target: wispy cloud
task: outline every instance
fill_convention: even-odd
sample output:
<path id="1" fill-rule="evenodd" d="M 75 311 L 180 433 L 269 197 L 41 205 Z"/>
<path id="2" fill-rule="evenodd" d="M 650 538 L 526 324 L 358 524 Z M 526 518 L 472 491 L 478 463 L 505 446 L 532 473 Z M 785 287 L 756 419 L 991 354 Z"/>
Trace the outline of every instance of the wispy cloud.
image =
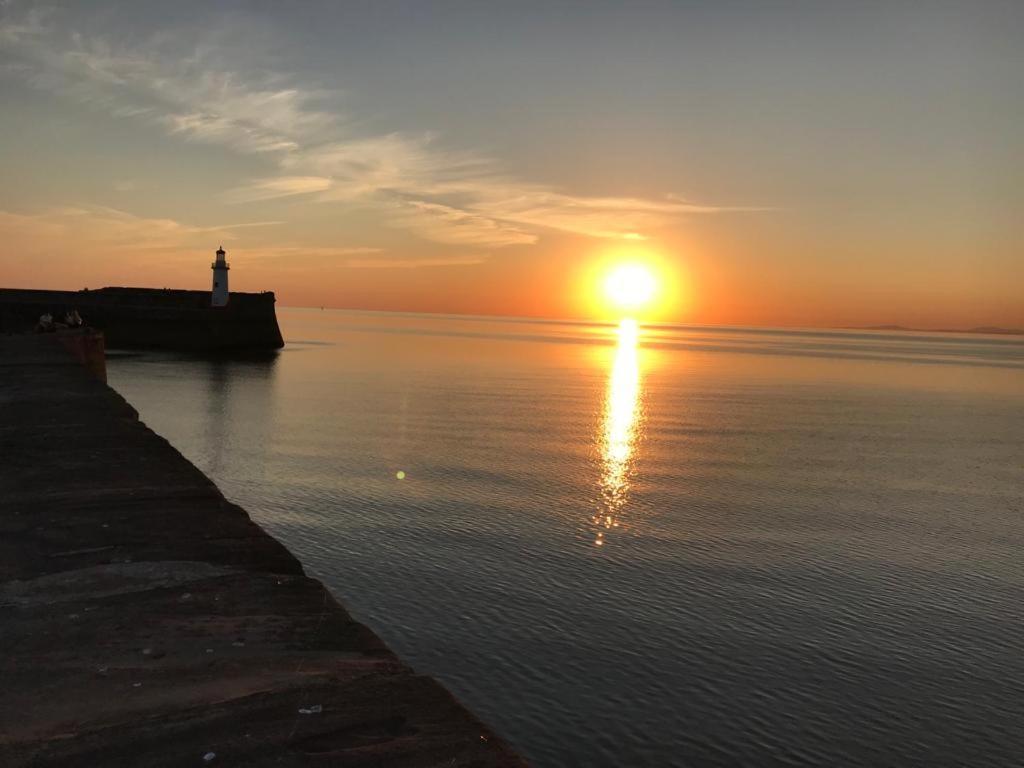
<path id="1" fill-rule="evenodd" d="M 70 241 L 76 242 L 85 250 L 102 250 L 106 252 L 191 252 L 208 249 L 212 237 L 227 243 L 236 239 L 235 231 L 244 228 L 268 226 L 279 223 L 270 221 L 208 226 L 191 225 L 167 218 L 142 217 L 117 209 L 99 206 L 65 206 L 30 214 L 0 210 L 0 237 L 10 249 L 29 255 L 56 253 Z"/>
<path id="2" fill-rule="evenodd" d="M 396 204 L 402 211 L 392 219 L 397 225 L 407 227 L 426 239 L 444 244 L 500 247 L 512 245 L 528 245 L 537 241 L 537 236 L 498 219 L 438 203 L 412 200 L 407 202 Z"/>
<path id="3" fill-rule="evenodd" d="M 552 229 L 599 238 L 644 239 L 643 233 L 659 229 L 669 221 L 685 215 L 719 213 L 726 211 L 753 210 L 698 205 L 671 198 L 662 201 L 641 199 L 573 196 L 531 186 L 521 185 L 509 187 L 495 185 L 478 191 L 478 199 L 469 203 L 469 209 L 502 221 L 514 223 L 518 225 Z"/>
<path id="4" fill-rule="evenodd" d="M 303 259 L 304 263 L 322 261 L 327 262 L 334 262 L 354 257 L 376 256 L 383 253 L 383 249 L 369 246 L 302 246 L 292 245 L 272 246 L 255 246 L 246 250 L 246 258 L 275 260 L 285 263 L 295 263 L 299 258 Z"/>
<path id="5" fill-rule="evenodd" d="M 280 246 L 246 248 L 246 259 L 256 261 L 269 261 L 275 263 L 275 269 L 287 268 L 290 264 L 301 264 L 303 269 L 319 264 L 356 269 L 408 269 L 449 266 L 463 266 L 483 263 L 490 257 L 486 254 L 457 254 L 431 255 L 410 257 L 389 253 L 380 248 L 363 246 L 336 247 Z"/>
<path id="6" fill-rule="evenodd" d="M 16 19 L 12 10 L 0 20 L 0 49 L 10 57 L 14 72 L 35 86 L 60 92 L 118 117 L 146 119 L 163 126 L 168 132 L 193 141 L 222 144 L 242 152 L 281 152 L 298 149 L 301 143 L 335 128 L 339 116 L 314 106 L 326 93 L 286 86 L 276 73 L 245 76 L 219 66 L 218 57 L 224 52 L 216 46 L 202 44 L 186 50 L 170 35 L 155 35 L 134 47 L 115 46 L 103 39 L 62 27 L 57 11 L 33 7 Z"/>
<path id="7" fill-rule="evenodd" d="M 364 258 L 349 259 L 343 263 L 345 267 L 360 269 L 414 269 L 438 267 L 474 265 L 484 263 L 488 257 L 480 255 L 448 255 L 450 256 L 407 258 L 376 258 L 372 259 Z"/>
<path id="8" fill-rule="evenodd" d="M 449 245 L 494 248 L 535 244 L 545 229 L 597 238 L 642 239 L 686 216 L 755 209 L 694 204 L 674 197 L 655 199 L 577 195 L 507 175 L 493 159 L 444 146 L 436 135 L 392 132 L 368 136 L 355 131 L 329 91 L 299 87 L 290 76 L 274 72 L 242 75 L 224 61 L 230 49 L 203 45 L 183 52 L 172 37 L 156 37 L 126 49 L 61 27 L 58 15 L 31 10 L 19 18 L 0 21 L 0 48 L 12 60 L 8 72 L 42 88 L 58 91 L 118 117 L 147 121 L 184 140 L 216 144 L 265 158 L 276 172 L 241 184 L 226 194 L 226 201 L 239 204 L 303 195 L 322 203 L 356 203 L 376 207 L 391 225 L 405 228 L 424 239 Z"/>
<path id="9" fill-rule="evenodd" d="M 281 176 L 256 180 L 229 191 L 225 196 L 226 202 L 239 203 L 252 202 L 322 192 L 332 188 L 332 180 L 324 177 L 308 176 Z"/>

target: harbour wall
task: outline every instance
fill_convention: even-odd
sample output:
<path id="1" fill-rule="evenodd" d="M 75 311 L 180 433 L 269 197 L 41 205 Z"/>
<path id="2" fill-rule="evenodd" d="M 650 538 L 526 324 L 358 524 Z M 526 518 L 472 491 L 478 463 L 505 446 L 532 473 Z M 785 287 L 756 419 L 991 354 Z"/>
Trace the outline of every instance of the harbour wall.
<path id="1" fill-rule="evenodd" d="M 231 293 L 227 307 L 211 307 L 209 291 L 109 287 L 95 290 L 59 291 L 17 289 L 0 289 L 0 333 L 18 333 L 30 330 L 45 312 L 60 320 L 68 311 L 77 310 L 87 324 L 103 331 L 108 348 L 160 348 L 192 352 L 263 351 L 279 349 L 284 345 L 275 310 L 274 293 Z"/>
<path id="2" fill-rule="evenodd" d="M 140 422 L 134 408 L 74 359 L 56 333 L 0 337 L 0 649 L 0 765 L 10 768 L 56 766 L 449 766 L 500 768 L 524 765 L 521 759 L 434 680 L 410 669 L 331 595 L 284 546 L 265 532 L 171 445 Z"/>

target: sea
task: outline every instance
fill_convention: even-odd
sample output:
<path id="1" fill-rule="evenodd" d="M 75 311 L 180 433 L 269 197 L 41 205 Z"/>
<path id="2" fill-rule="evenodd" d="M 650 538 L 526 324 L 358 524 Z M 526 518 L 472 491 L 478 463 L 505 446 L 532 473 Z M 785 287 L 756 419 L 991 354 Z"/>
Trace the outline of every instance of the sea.
<path id="1" fill-rule="evenodd" d="M 108 381 L 165 437 L 302 561 L 341 601 L 416 670 L 434 676 L 536 766 L 1024 766 L 1024 337 L 960 334 L 620 324 L 310 309 L 278 309 L 286 346 L 276 355 L 255 359 L 204 359 L 159 352 L 111 355 Z"/>

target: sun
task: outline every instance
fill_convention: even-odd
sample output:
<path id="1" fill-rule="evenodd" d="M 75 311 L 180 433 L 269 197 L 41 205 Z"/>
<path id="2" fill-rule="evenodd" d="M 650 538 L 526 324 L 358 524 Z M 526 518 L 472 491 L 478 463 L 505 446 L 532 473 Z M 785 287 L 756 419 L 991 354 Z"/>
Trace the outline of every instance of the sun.
<path id="1" fill-rule="evenodd" d="M 607 298 L 616 306 L 622 309 L 633 310 L 641 309 L 651 302 L 658 290 L 658 282 L 652 271 L 643 264 L 631 263 L 616 266 L 607 276 L 604 283 L 604 287 Z"/>

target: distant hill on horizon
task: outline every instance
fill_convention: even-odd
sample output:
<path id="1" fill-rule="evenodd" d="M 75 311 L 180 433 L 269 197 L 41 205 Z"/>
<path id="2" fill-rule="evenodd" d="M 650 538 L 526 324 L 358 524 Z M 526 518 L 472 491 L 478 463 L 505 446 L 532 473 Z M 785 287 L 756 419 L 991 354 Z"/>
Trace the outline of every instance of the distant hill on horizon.
<path id="1" fill-rule="evenodd" d="M 856 330 L 893 331 L 948 333 L 982 334 L 999 335 L 1024 335 L 1024 329 L 1015 329 L 991 326 L 981 326 L 968 329 L 952 329 L 944 328 L 934 329 L 916 328 L 898 325 L 876 325 L 874 326 L 860 326 L 850 328 Z"/>

